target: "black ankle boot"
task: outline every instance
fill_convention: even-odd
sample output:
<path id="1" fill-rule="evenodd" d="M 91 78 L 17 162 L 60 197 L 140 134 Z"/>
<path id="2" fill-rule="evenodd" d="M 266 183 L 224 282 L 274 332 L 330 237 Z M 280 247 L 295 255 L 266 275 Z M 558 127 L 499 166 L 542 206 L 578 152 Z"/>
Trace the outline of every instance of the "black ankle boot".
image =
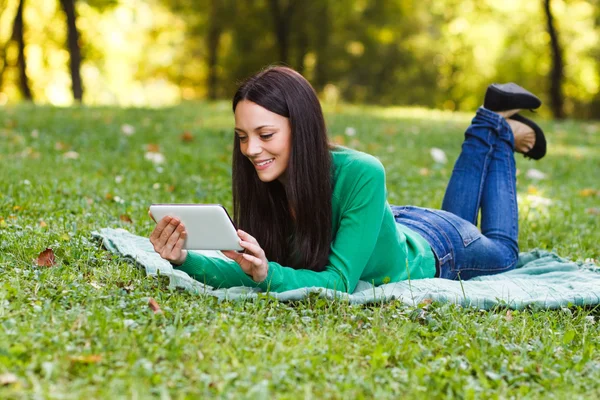
<path id="1" fill-rule="evenodd" d="M 536 109 L 540 107 L 542 103 L 538 97 L 521 87 L 513 83 L 507 83 L 505 84 L 492 84 L 488 86 L 485 96 L 484 103 L 484 107 L 492 111 L 502 111 L 514 109 Z"/>

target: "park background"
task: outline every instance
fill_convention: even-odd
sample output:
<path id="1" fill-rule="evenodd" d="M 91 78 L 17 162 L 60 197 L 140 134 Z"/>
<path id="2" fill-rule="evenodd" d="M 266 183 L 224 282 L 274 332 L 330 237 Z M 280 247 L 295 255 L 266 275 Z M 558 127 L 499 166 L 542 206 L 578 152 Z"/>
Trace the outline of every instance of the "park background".
<path id="1" fill-rule="evenodd" d="M 482 103 L 482 95 L 489 82 L 516 81 L 539 95 L 547 106 L 540 112 L 555 117 L 600 118 L 600 2 L 596 0 L 538 0 L 534 1 L 452 0 L 135 0 L 0 0 L 0 105 L 25 100 L 63 106 L 78 101 L 91 105 L 164 106 L 187 100 L 229 98 L 240 80 L 271 63 L 289 65 L 304 74 L 316 88 L 323 100 L 386 105 L 415 105 L 448 110 L 472 110 Z"/>
<path id="2" fill-rule="evenodd" d="M 510 293 L 490 310 L 447 303 L 406 299 L 360 306 L 313 296 L 297 302 L 280 302 L 263 293 L 254 301 L 220 301 L 212 297 L 169 289 L 165 277 L 151 277 L 127 260 L 104 249 L 91 233 L 105 227 L 120 228 L 147 238 L 156 225 L 146 214 L 150 203 L 221 203 L 231 210 L 231 155 L 233 148 L 233 118 L 230 99 L 238 82 L 269 64 L 286 63 L 305 74 L 320 94 L 331 141 L 377 156 L 385 167 L 389 203 L 439 208 L 465 131 L 490 82 L 516 81 L 540 96 L 545 104 L 534 113 L 522 112 L 545 129 L 549 153 L 538 162 L 516 155 L 520 249 L 552 251 L 571 260 L 599 264 L 600 172 L 600 127 L 598 106 L 599 66 L 599 1 L 384 0 L 200 0 L 196 1 L 138 0 L 0 0 L 0 399 L 85 398 L 468 398 L 600 398 L 600 306 L 564 304 L 557 310 L 534 305 L 521 310 L 511 309 Z"/>

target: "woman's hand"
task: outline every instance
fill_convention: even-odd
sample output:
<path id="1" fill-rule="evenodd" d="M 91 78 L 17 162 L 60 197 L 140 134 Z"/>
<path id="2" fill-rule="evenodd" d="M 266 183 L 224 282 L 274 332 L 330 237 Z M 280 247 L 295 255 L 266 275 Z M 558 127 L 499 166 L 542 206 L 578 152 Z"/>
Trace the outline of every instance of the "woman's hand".
<path id="1" fill-rule="evenodd" d="M 176 265 L 181 265 L 187 257 L 187 251 L 182 249 L 187 233 L 184 224 L 177 218 L 166 216 L 159 222 L 150 236 L 150 240 L 154 247 L 154 249 L 162 258 L 167 260 Z M 155 219 L 150 212 L 149 211 L 150 218 Z"/>
<path id="2" fill-rule="evenodd" d="M 242 230 L 238 230 L 238 235 L 240 238 L 240 245 L 245 249 L 245 253 L 240 253 L 231 250 L 222 252 L 225 256 L 237 262 L 245 273 L 251 277 L 255 282 L 259 283 L 265 280 L 268 274 L 269 266 L 264 252 L 255 238 Z"/>

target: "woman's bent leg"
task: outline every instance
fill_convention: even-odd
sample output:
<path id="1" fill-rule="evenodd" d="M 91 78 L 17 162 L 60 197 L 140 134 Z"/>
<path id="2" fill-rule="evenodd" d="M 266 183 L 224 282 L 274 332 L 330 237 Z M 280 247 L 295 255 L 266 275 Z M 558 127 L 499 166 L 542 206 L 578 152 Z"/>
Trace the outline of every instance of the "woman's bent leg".
<path id="1" fill-rule="evenodd" d="M 518 260 L 518 213 L 516 193 L 516 170 L 514 156 L 514 138 L 510 127 L 503 116 L 481 107 L 466 132 L 461 154 L 456 163 L 443 202 L 443 211 L 408 207 L 398 208 L 395 212 L 396 220 L 416 230 L 428 240 L 439 261 L 442 278 L 455 279 L 469 279 L 476 276 L 494 274 L 512 269 Z M 481 232 L 475 227 L 480 207 L 482 212 L 481 219 Z"/>

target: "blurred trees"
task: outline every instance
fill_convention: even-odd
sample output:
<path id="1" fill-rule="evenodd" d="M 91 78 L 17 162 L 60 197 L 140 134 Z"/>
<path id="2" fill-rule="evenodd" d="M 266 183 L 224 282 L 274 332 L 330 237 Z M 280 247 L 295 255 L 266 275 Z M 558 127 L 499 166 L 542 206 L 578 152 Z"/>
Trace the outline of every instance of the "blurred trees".
<path id="1" fill-rule="evenodd" d="M 195 98 L 229 98 L 241 80 L 269 64 L 282 63 L 302 72 L 323 96 L 353 102 L 420 105 L 451 110 L 474 109 L 482 103 L 484 90 L 490 82 L 515 81 L 542 97 L 555 116 L 600 117 L 600 64 L 599 60 L 600 16 L 598 0 L 541 0 L 533 2 L 478 0 L 268 0 L 45 0 L 41 2 L 27 2 L 24 11 L 24 54 L 30 62 L 23 68 L 32 83 L 31 92 L 36 100 L 65 104 L 82 96 L 85 103 L 150 104 L 157 105 Z M 18 39 L 9 40 L 5 23 L 14 21 L 21 0 L 0 0 L 0 61 L 5 58 L 0 70 L 0 104 L 3 92 L 11 101 L 26 97 L 20 87 Z M 72 84 L 73 94 L 63 88 Z M 81 70 L 81 78 L 78 84 L 77 70 Z"/>

